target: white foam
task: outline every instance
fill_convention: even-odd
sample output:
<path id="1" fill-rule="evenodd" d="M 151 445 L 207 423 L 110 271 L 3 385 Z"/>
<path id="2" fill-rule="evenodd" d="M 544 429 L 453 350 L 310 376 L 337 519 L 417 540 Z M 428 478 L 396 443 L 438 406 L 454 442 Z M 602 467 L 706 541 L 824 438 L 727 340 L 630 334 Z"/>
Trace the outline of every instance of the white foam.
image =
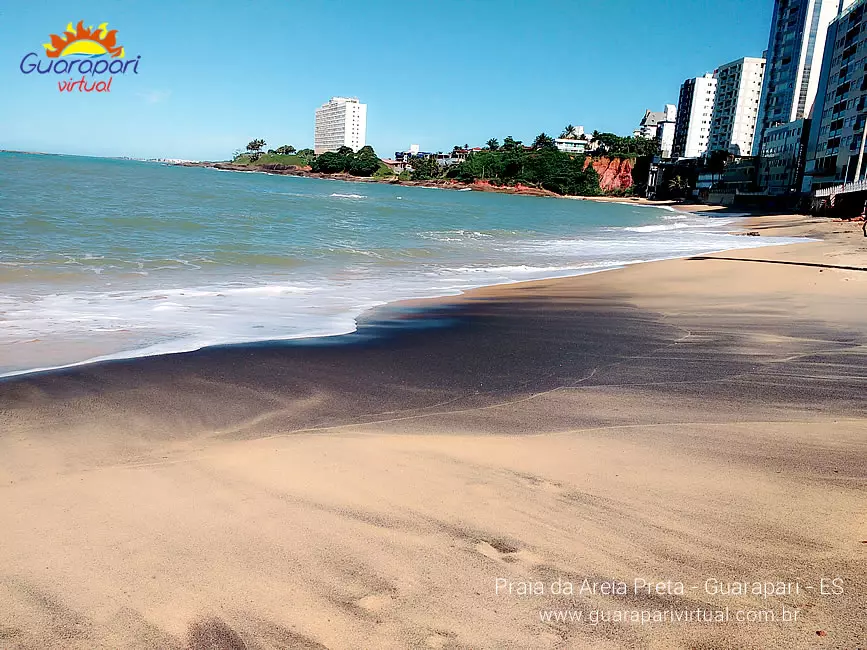
<path id="1" fill-rule="evenodd" d="M 703 224 L 689 223 L 675 223 L 673 224 L 665 224 L 651 225 L 632 227 L 623 227 L 622 230 L 629 232 L 636 232 L 640 233 L 649 232 L 658 232 L 683 229 L 688 228 L 707 228 L 707 226 Z"/>
<path id="2" fill-rule="evenodd" d="M 452 295 L 475 287 L 590 273 L 645 261 L 804 240 L 737 237 L 724 232 L 731 219 L 715 219 L 680 213 L 642 220 L 633 217 L 626 227 L 585 229 L 581 236 L 532 235 L 512 230 L 487 230 L 470 215 L 463 223 L 480 225 L 479 229 L 447 228 L 412 232 L 417 247 L 425 250 L 423 255 L 406 254 L 413 249 L 363 249 L 371 242 L 346 236 L 346 242 L 328 241 L 332 248 L 324 262 L 304 263 L 278 271 L 208 265 L 208 271 L 183 260 L 169 269 L 171 283 L 158 273 L 137 280 L 137 289 L 115 274 L 115 268 L 89 283 L 89 289 L 78 285 L 51 285 L 40 292 L 24 286 L 16 295 L 13 285 L 0 285 L 0 349 L 17 341 L 38 339 L 54 346 L 96 334 L 110 338 L 115 332 L 127 350 L 70 364 L 191 351 L 212 345 L 337 335 L 354 331 L 356 318 L 366 310 L 396 300 Z M 50 369 L 22 370 L 11 368 L 3 377 Z M 368 198 L 361 195 L 338 195 L 334 198 Z"/>
<path id="3" fill-rule="evenodd" d="M 364 199 L 369 197 L 359 194 L 347 193 L 348 194 L 340 193 L 333 193 L 329 196 L 335 198 L 358 199 Z"/>

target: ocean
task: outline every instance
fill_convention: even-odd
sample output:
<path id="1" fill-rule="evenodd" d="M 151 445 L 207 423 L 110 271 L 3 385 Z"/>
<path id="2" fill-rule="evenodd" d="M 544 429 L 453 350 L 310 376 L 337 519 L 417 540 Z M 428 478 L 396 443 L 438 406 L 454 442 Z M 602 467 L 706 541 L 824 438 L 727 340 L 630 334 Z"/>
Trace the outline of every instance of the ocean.
<path id="1" fill-rule="evenodd" d="M 66 156 L 0 153 L 0 376 L 103 359 L 188 351 L 211 345 L 333 335 L 354 331 L 356 318 L 367 309 L 395 300 L 450 295 L 479 286 L 587 273 L 639 262 L 789 241 L 730 235 L 733 219 L 684 214 L 667 208 L 325 180 L 169 166 L 159 163 Z"/>

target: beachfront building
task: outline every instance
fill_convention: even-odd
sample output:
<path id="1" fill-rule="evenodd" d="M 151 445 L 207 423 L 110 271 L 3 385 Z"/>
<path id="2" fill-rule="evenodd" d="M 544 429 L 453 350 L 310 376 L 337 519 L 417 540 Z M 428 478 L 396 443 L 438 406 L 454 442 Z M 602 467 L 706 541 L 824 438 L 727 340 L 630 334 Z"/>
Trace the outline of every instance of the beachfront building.
<path id="1" fill-rule="evenodd" d="M 810 121 L 802 119 L 769 127 L 765 130 L 760 149 L 760 161 L 759 186 L 770 195 L 785 195 L 801 192 Z"/>
<path id="2" fill-rule="evenodd" d="M 867 0 L 857 0 L 829 25 L 820 80 L 813 112 L 813 121 L 807 151 L 806 168 L 802 187 L 805 192 L 848 181 L 861 180 L 867 175 L 867 162 L 865 158 L 865 122 L 867 118 L 867 21 L 865 15 Z"/>
<path id="3" fill-rule="evenodd" d="M 708 73 L 702 76 L 685 80 L 680 90 L 671 156 L 675 159 L 698 158 L 704 155 L 707 150 L 710 127 L 717 87 L 717 80 L 714 74 Z"/>
<path id="4" fill-rule="evenodd" d="M 587 150 L 589 143 L 589 139 L 586 134 L 583 126 L 576 126 L 569 132 L 564 134 L 559 138 L 554 139 L 555 145 L 558 150 L 565 153 L 576 154 L 584 154 Z"/>
<path id="5" fill-rule="evenodd" d="M 331 151 L 337 151 L 340 147 L 345 146 L 357 151 L 365 146 L 367 105 L 359 102 L 358 98 L 338 97 L 332 97 L 329 101 L 318 108 L 315 113 L 314 146 L 315 155 Z"/>
<path id="6" fill-rule="evenodd" d="M 738 156 L 750 156 L 752 152 L 765 66 L 765 58 L 745 57 L 721 66 L 717 71 L 717 87 L 707 146 L 708 152 L 723 150 Z"/>
<path id="7" fill-rule="evenodd" d="M 677 108 L 675 105 L 667 104 L 664 111 L 665 117 L 657 123 L 657 128 L 656 139 L 660 149 L 660 154 L 663 159 L 670 159 L 672 156 L 672 151 L 676 126 Z"/>
<path id="8" fill-rule="evenodd" d="M 659 124 L 668 120 L 676 119 L 676 109 L 673 105 L 667 104 L 663 111 L 656 112 L 647 109 L 638 127 L 633 133 L 633 137 L 642 137 L 648 139 L 657 140 Z"/>
<path id="9" fill-rule="evenodd" d="M 765 72 L 753 154 L 757 156 L 763 146 L 762 135 L 768 128 L 810 117 L 811 112 L 818 89 L 828 27 L 838 14 L 838 10 L 852 4 L 852 0 L 776 0 L 774 8 L 766 56 L 767 62 Z"/>
<path id="10" fill-rule="evenodd" d="M 584 154 L 587 150 L 590 141 L 586 138 L 579 139 L 557 138 L 555 141 L 555 145 L 558 150 L 565 153 L 576 154 Z"/>
<path id="11" fill-rule="evenodd" d="M 457 164 L 466 160 L 467 156 L 472 153 L 482 151 L 482 148 L 472 148 L 464 149 L 455 147 L 452 151 L 447 153 L 441 152 L 425 152 L 420 150 L 420 146 L 416 144 L 412 144 L 408 150 L 395 152 L 394 165 L 388 165 L 397 171 L 412 170 L 412 160 L 428 158 L 433 158 L 442 167 L 446 167 Z"/>

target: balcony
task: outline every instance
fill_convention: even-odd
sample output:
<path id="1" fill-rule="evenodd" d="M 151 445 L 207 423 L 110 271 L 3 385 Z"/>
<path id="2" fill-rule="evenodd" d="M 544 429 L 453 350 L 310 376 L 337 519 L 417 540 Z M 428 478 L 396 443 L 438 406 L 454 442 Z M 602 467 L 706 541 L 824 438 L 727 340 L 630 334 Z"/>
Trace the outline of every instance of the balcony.
<path id="1" fill-rule="evenodd" d="M 817 197 L 829 197 L 833 195 L 867 191 L 867 179 L 816 190 L 814 194 Z"/>

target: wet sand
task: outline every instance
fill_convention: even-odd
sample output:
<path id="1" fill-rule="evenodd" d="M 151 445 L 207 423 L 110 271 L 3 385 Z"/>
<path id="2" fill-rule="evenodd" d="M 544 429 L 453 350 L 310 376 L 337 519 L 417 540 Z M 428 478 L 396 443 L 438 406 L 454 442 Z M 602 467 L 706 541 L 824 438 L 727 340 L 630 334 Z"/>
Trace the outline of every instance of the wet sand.
<path id="1" fill-rule="evenodd" d="M 371 314 L 354 335 L 311 341 L 240 346 L 94 365 L 0 381 L 0 648 L 855 648 L 867 646 L 867 407 L 867 272 L 867 244 L 854 224 L 770 216 L 748 224 L 763 234 L 822 236 L 823 241 L 637 265 L 613 272 L 476 290 L 456 299 L 399 304 Z M 539 610 L 663 612 L 727 607 L 729 612 L 798 610 L 798 620 L 765 622 L 541 622 Z M 797 582 L 799 593 L 770 597 L 706 593 L 706 580 Z M 628 594 L 551 594 L 551 582 L 583 583 L 626 582 Z M 684 593 L 634 591 L 635 580 L 684 583 Z M 819 594 L 821 579 L 842 578 L 842 593 Z M 543 583 L 545 594 L 518 595 L 518 581 Z"/>

